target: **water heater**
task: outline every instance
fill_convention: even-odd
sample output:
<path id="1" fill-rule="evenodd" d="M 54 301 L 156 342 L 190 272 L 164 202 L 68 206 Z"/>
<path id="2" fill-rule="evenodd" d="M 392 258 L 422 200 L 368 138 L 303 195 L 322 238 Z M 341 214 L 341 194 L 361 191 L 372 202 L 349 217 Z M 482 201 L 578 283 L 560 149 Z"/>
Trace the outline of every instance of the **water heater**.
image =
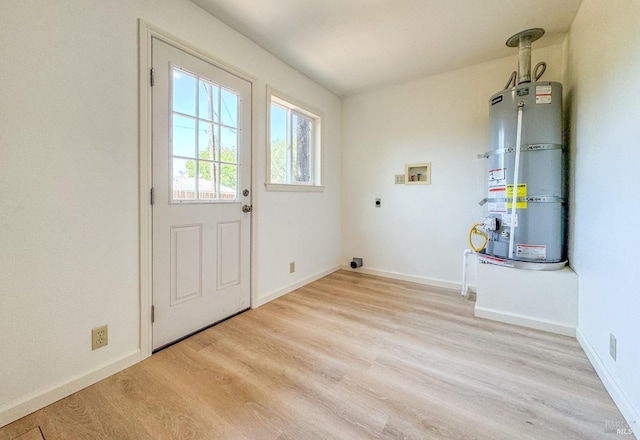
<path id="1" fill-rule="evenodd" d="M 486 244 L 480 253 L 487 256 L 487 262 L 533 269 L 554 269 L 563 267 L 566 261 L 566 209 L 564 171 L 564 150 L 562 120 L 562 84 L 555 82 L 537 82 L 544 70 L 531 82 L 530 65 L 530 45 L 545 32 L 540 29 L 532 29 L 515 35 L 506 42 L 510 46 L 519 45 L 519 72 L 517 85 L 515 72 L 504 90 L 493 95 L 489 100 L 489 150 L 483 155 L 487 160 L 487 216 L 475 229 L 485 236 Z"/>

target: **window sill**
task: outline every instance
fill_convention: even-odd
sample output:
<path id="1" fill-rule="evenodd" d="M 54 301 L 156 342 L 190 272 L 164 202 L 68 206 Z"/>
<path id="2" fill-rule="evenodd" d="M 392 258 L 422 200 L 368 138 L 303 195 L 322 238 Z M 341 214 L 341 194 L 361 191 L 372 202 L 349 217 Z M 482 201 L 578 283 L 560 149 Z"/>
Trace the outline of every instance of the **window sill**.
<path id="1" fill-rule="evenodd" d="M 321 185 L 305 185 L 285 184 L 281 184 L 265 183 L 266 191 L 305 192 L 324 192 L 325 187 Z"/>

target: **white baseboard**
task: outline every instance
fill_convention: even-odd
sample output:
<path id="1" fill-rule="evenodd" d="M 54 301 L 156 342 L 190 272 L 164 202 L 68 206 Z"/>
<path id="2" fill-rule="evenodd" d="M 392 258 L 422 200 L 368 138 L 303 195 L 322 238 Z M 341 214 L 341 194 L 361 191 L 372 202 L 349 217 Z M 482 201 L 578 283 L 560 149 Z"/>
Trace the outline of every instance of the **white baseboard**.
<path id="1" fill-rule="evenodd" d="M 424 277 L 390 271 L 361 267 L 355 270 L 347 265 L 341 265 L 340 269 L 351 271 L 355 271 L 367 274 L 404 281 L 444 288 L 461 291 L 461 283 L 444 280 L 440 279 Z M 475 285 L 467 285 L 471 290 L 475 289 Z"/>
<path id="2" fill-rule="evenodd" d="M 99 366 L 92 370 L 88 371 L 70 379 L 40 390 L 17 400 L 0 407 L 0 427 L 4 426 L 25 416 L 102 380 L 137 363 L 141 360 L 140 351 L 136 350 L 114 361 Z"/>
<path id="3" fill-rule="evenodd" d="M 605 387 L 636 437 L 640 431 L 640 412 L 634 407 L 616 381 L 611 375 L 602 361 L 600 357 L 579 327 L 576 330 L 576 336 L 578 341 Z"/>
<path id="4" fill-rule="evenodd" d="M 252 307 L 252 308 L 256 308 L 276 299 L 293 291 L 308 284 L 332 273 L 340 269 L 337 265 L 305 278 L 285 287 L 261 297 L 258 297 Z"/>
<path id="5" fill-rule="evenodd" d="M 478 317 L 521 326 L 550 332 L 563 335 L 575 337 L 576 333 L 575 327 L 565 323 L 541 319 L 523 315 L 487 308 L 476 306 L 475 307 L 475 316 Z"/>

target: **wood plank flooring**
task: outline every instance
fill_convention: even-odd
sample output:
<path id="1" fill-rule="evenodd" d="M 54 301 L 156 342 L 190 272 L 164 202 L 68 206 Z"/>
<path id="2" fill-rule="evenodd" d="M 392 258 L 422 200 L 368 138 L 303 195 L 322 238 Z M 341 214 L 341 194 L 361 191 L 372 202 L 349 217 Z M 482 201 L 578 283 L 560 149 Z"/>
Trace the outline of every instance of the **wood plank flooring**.
<path id="1" fill-rule="evenodd" d="M 577 440 L 621 438 L 614 433 L 607 433 L 605 423 L 624 421 L 575 339 L 474 318 L 472 302 L 453 291 L 344 271 L 339 271 L 259 308 L 233 318 L 158 353 L 143 362 L 1 429 L 0 439 L 14 439 L 39 427 L 45 439 L 257 439 L 261 440 L 318 439 L 512 439 Z"/>

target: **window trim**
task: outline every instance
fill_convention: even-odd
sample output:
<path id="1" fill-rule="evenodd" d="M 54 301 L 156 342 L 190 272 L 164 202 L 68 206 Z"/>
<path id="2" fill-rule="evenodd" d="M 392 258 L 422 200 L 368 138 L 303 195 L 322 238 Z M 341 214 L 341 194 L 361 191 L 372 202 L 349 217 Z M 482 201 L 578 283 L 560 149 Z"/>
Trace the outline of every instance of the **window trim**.
<path id="1" fill-rule="evenodd" d="M 322 146 L 324 126 L 323 121 L 324 117 L 323 113 L 267 85 L 266 116 L 266 165 L 265 186 L 268 191 L 323 192 L 324 188 L 323 144 Z M 298 114 L 311 119 L 313 122 L 312 137 L 312 151 L 311 164 L 312 170 L 310 183 L 273 183 L 270 181 L 271 177 L 271 107 L 272 103 Z"/>

